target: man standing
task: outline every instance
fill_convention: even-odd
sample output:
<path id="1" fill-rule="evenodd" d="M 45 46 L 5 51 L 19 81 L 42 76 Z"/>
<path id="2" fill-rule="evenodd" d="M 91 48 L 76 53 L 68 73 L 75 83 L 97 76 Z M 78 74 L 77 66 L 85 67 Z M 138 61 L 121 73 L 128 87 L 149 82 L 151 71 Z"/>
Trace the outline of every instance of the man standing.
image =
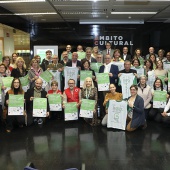
<path id="1" fill-rule="evenodd" d="M 155 52 L 154 47 L 149 47 L 149 54 L 146 55 L 145 59 L 149 59 L 150 55 L 155 54 L 156 58 L 158 58 L 158 55 L 153 52 Z"/>
<path id="2" fill-rule="evenodd" d="M 68 54 L 68 58 L 71 59 L 72 57 L 71 49 L 72 49 L 71 45 L 67 45 L 66 48 L 66 50 Z"/>
<path id="3" fill-rule="evenodd" d="M 43 71 L 47 70 L 47 66 L 52 63 L 52 51 L 48 50 L 46 52 L 46 58 L 44 58 L 42 62 L 41 67 L 43 70 Z"/>
<path id="4" fill-rule="evenodd" d="M 102 54 L 98 54 L 96 58 L 98 64 L 99 63 L 103 63 L 103 55 Z"/>
<path id="5" fill-rule="evenodd" d="M 58 61 L 59 59 L 57 55 L 53 55 L 52 59 L 52 63 L 47 66 L 48 70 L 57 70 L 61 72 L 62 70 L 63 72 L 63 66 L 60 62 L 59 64 Z"/>
<path id="6" fill-rule="evenodd" d="M 100 73 L 108 73 L 109 75 L 110 80 L 110 84 L 115 84 L 117 83 L 118 73 L 118 66 L 117 66 L 113 64 L 112 64 L 111 60 L 111 56 L 108 54 L 106 54 L 105 58 L 104 56 L 105 60 L 105 64 L 100 67 L 99 72 Z"/>
<path id="7" fill-rule="evenodd" d="M 106 44 L 106 49 L 102 51 L 103 57 L 103 62 L 104 64 L 104 59 L 106 55 L 107 54 L 111 56 L 111 58 L 113 58 L 113 54 L 114 50 L 112 49 L 111 48 L 111 44 L 112 43 L 108 42 Z"/>
<path id="8" fill-rule="evenodd" d="M 87 47 L 86 50 L 86 57 L 85 58 L 81 60 L 81 64 L 82 63 L 87 60 L 91 63 L 93 63 L 91 62 L 97 63 L 97 60 L 91 56 L 92 54 L 92 48 L 91 47 Z"/>
<path id="9" fill-rule="evenodd" d="M 108 73 L 110 80 L 110 84 L 115 84 L 117 86 L 118 70 L 118 66 L 112 64 L 111 60 L 111 56 L 108 54 L 106 54 L 104 58 L 105 58 L 105 60 L 104 65 L 101 66 L 99 70 L 99 73 Z M 106 93 L 107 92 L 100 92 L 98 93 L 99 99 L 99 101 L 98 101 L 100 108 L 100 117 L 103 118 L 104 116 L 105 109 L 103 108 L 103 104 Z"/>
<path id="10" fill-rule="evenodd" d="M 129 73 L 133 73 L 132 75 L 133 77 L 133 81 L 132 78 L 127 81 L 131 82 L 133 83 L 129 85 L 131 86 L 132 84 L 136 84 L 137 82 L 136 83 L 137 75 L 137 71 L 133 69 L 131 69 L 131 62 L 127 60 L 124 62 L 124 70 L 119 71 L 119 72 L 118 76 L 120 81 L 122 78 L 122 73 L 123 73 L 127 74 L 126 76 L 124 75 L 127 79 L 128 74 Z M 121 84 L 121 86 L 118 86 L 117 91 L 122 93 L 123 92 L 124 84 Z M 128 89 L 129 91 L 129 88 Z"/>
<path id="11" fill-rule="evenodd" d="M 127 59 L 124 63 L 124 68 L 126 69 L 119 71 L 118 77 L 122 76 L 121 75 L 121 73 L 134 73 L 135 76 L 137 76 L 137 71 L 133 69 L 131 69 L 131 62 L 128 60 Z"/>
<path id="12" fill-rule="evenodd" d="M 129 60 L 130 62 L 132 58 L 130 54 L 128 54 L 128 47 L 123 47 L 123 55 L 122 53 L 121 57 L 124 61 Z"/>
<path id="13" fill-rule="evenodd" d="M 72 55 L 72 60 L 68 61 L 66 65 L 66 66 L 73 67 L 78 67 L 80 70 L 81 66 L 81 62 L 78 60 L 78 56 L 77 52 L 73 52 Z"/>
<path id="14" fill-rule="evenodd" d="M 33 102 L 34 98 L 46 98 L 47 93 L 46 91 L 42 89 L 42 85 L 43 83 L 41 79 L 39 77 L 35 82 L 35 87 L 31 89 L 28 90 L 25 94 L 26 105 L 27 117 L 27 124 L 30 125 L 34 122 L 33 121 L 38 123 L 39 124 L 43 124 L 43 123 L 45 120 L 45 118 L 34 118 L 34 121 L 33 118 Z M 49 114 L 49 108 L 48 99 L 47 102 L 47 111 L 46 115 L 48 118 Z"/>

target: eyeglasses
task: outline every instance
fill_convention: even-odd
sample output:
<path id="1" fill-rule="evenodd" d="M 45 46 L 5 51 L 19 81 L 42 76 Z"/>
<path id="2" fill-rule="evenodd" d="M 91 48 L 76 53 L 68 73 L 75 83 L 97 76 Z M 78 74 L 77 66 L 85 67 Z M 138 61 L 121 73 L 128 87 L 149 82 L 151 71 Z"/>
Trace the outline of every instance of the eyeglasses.
<path id="1" fill-rule="evenodd" d="M 15 84 L 19 84 L 19 82 L 14 82 Z"/>
<path id="2" fill-rule="evenodd" d="M 76 84 L 74 83 L 67 83 L 70 84 Z"/>

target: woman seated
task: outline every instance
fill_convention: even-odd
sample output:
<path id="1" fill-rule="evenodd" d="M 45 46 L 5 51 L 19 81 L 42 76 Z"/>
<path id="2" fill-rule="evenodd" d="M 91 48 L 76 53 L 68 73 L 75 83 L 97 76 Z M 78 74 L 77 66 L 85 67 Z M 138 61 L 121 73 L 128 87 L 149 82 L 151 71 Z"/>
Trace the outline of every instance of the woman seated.
<path id="1" fill-rule="evenodd" d="M 48 93 L 47 98 L 49 95 L 50 94 L 60 94 L 62 98 L 62 93 L 58 88 L 58 82 L 56 81 L 52 81 L 51 84 L 51 90 L 48 91 Z M 62 113 L 62 111 L 50 111 L 50 118 L 56 118 L 57 116 L 57 119 L 61 119 Z M 62 101 L 61 102 L 62 104 Z"/>
<path id="2" fill-rule="evenodd" d="M 110 93 L 107 93 L 105 97 L 105 99 L 103 105 L 104 106 L 106 111 L 106 115 L 104 117 L 102 121 L 102 125 L 105 126 L 107 125 L 108 113 L 108 108 L 109 100 L 119 100 L 117 101 L 122 100 L 122 94 L 117 92 L 116 93 L 116 88 L 115 84 L 111 84 L 109 85 Z"/>
<path id="3" fill-rule="evenodd" d="M 22 88 L 21 83 L 19 78 L 14 78 L 11 84 L 11 89 L 7 91 L 5 98 L 5 103 L 6 107 L 8 107 L 9 101 L 9 95 L 14 94 L 12 95 L 17 95 L 21 94 L 24 95 L 24 92 Z M 24 127 L 23 126 L 25 122 L 25 117 L 24 115 L 18 116 L 11 116 L 10 114 L 10 117 L 7 113 L 7 119 L 6 130 L 7 132 L 11 132 L 12 128 L 13 130 L 14 125 L 16 125 L 20 127 Z"/>
<path id="4" fill-rule="evenodd" d="M 141 97 L 137 94 L 138 90 L 138 86 L 136 85 L 131 85 L 130 90 L 131 95 L 128 99 L 128 106 L 127 123 L 126 130 L 129 131 L 133 131 L 140 127 L 144 129 L 147 125 L 146 124 L 144 110 L 144 101 L 142 97 Z"/>
<path id="5" fill-rule="evenodd" d="M 145 119 L 147 119 L 148 115 L 149 112 L 151 107 L 151 103 L 150 103 L 152 99 L 151 87 L 150 86 L 146 84 L 146 76 L 142 75 L 144 76 L 141 76 L 139 81 L 138 88 L 138 95 L 142 97 L 144 101 L 144 107 Z"/>
<path id="6" fill-rule="evenodd" d="M 98 97 L 97 92 L 97 88 L 95 87 L 94 86 L 92 79 L 89 77 L 87 77 L 84 82 L 83 87 L 83 89 L 81 91 L 81 97 L 82 99 L 86 99 L 95 100 L 95 108 L 93 113 L 93 117 L 92 119 L 90 118 L 84 118 L 86 122 L 90 124 L 91 126 L 95 126 L 100 124 L 100 121 L 98 120 L 97 111 L 97 103 Z"/>

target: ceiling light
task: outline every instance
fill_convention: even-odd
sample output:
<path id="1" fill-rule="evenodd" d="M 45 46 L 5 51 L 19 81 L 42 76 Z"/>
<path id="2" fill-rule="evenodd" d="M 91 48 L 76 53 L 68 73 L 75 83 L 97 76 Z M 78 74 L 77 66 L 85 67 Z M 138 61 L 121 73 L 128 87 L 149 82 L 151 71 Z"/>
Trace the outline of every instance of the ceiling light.
<path id="1" fill-rule="evenodd" d="M 158 12 L 111 12 L 111 14 L 137 14 L 141 15 L 146 14 L 156 14 Z"/>
<path id="2" fill-rule="evenodd" d="M 62 13 L 60 14 L 67 15 L 104 15 L 107 13 L 105 12 L 93 12 L 79 11 L 73 11 L 71 12 L 63 11 L 59 13 Z"/>
<path id="3" fill-rule="evenodd" d="M 91 25 L 98 24 L 144 24 L 144 20 L 132 20 L 126 19 L 128 20 L 124 20 L 116 19 L 118 20 L 114 19 L 115 20 L 102 19 L 104 20 L 98 19 L 99 20 L 95 19 L 96 20 L 82 19 L 84 20 L 79 20 L 79 24 L 93 24 Z"/>
<path id="4" fill-rule="evenodd" d="M 58 13 L 55 12 L 49 12 L 45 13 L 16 13 L 13 15 L 53 15 Z"/>
<path id="5" fill-rule="evenodd" d="M 0 3 L 19 3 L 32 2 L 45 2 L 47 0 L 8 0 L 6 1 L 0 1 Z"/>
<path id="6" fill-rule="evenodd" d="M 89 1 L 96 2 L 100 2 L 105 1 L 103 2 L 108 1 L 110 0 L 62 0 L 64 1 L 71 1 L 80 2 Z M 57 0 L 60 1 L 61 1 L 61 0 Z"/>

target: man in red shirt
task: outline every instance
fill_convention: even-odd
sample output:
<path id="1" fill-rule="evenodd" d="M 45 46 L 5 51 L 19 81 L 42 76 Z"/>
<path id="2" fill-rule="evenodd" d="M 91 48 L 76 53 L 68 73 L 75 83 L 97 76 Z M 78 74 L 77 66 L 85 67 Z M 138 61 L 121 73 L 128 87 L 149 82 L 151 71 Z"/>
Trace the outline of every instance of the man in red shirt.
<path id="1" fill-rule="evenodd" d="M 63 94 L 63 106 L 64 108 L 64 104 L 68 102 L 77 102 L 77 107 L 79 107 L 81 103 L 81 89 L 77 87 L 75 87 L 75 80 L 73 79 L 69 79 L 68 82 L 68 86 L 70 86 L 66 89 L 65 90 Z"/>

